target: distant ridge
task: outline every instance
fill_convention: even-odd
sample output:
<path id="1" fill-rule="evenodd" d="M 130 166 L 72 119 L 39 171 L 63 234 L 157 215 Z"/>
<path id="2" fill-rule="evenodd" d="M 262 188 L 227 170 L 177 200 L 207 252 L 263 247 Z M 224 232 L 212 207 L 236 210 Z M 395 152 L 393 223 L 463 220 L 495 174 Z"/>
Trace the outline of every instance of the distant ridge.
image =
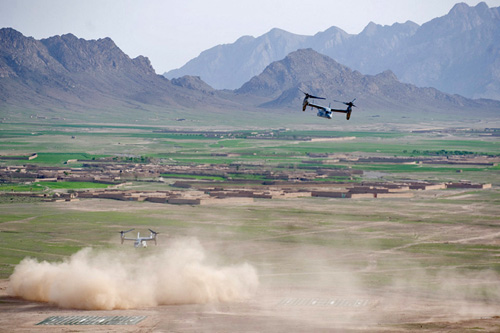
<path id="1" fill-rule="evenodd" d="M 376 75 L 364 75 L 338 63 L 334 60 L 311 49 L 303 49 L 291 53 L 282 60 L 271 63 L 260 75 L 254 77 L 239 89 L 235 90 L 236 94 L 257 96 L 268 100 L 259 107 L 280 109 L 289 108 L 296 108 L 300 105 L 303 98 L 302 90 L 318 96 L 328 97 L 330 101 L 334 99 L 348 101 L 357 98 L 359 102 L 365 109 L 410 111 L 417 112 L 431 112 L 438 111 L 445 114 L 454 114 L 458 112 L 475 112 L 478 116 L 481 114 L 500 115 L 500 102 L 488 100 L 471 100 L 458 95 L 452 95 L 441 92 L 433 88 L 419 88 L 410 84 L 401 83 L 391 71 L 385 71 Z"/>
<path id="2" fill-rule="evenodd" d="M 237 119 L 247 111 L 260 113 L 264 119 L 269 112 L 298 116 L 303 96 L 300 90 L 334 99 L 349 101 L 356 97 L 363 110 L 372 110 L 382 114 L 386 112 L 399 112 L 403 114 L 439 112 L 443 116 L 454 117 L 461 114 L 474 119 L 489 116 L 499 117 L 500 101 L 467 99 L 461 96 L 443 93 L 433 88 L 419 88 L 414 85 L 401 83 L 393 72 L 388 70 L 375 75 L 365 75 L 311 49 L 302 49 L 291 53 L 278 61 L 272 63 L 237 90 L 216 90 L 196 76 L 186 76 L 170 80 L 156 74 L 148 59 L 142 56 L 132 59 L 122 52 L 111 39 L 85 40 L 70 34 L 39 40 L 24 36 L 12 28 L 0 29 L 0 110 L 5 113 L 32 110 L 48 114 L 56 111 L 63 115 L 71 112 L 81 118 L 100 119 L 104 111 L 114 119 L 125 119 L 132 117 L 145 116 L 152 110 L 161 113 L 194 111 L 203 117 L 209 117 L 211 112 L 223 123 L 225 119 Z M 138 110 L 146 112 L 136 116 Z"/>
<path id="3" fill-rule="evenodd" d="M 221 89 L 234 89 L 239 88 L 252 77 L 262 72 L 266 66 L 275 61 L 282 59 L 288 54 L 298 49 L 311 48 L 334 59 L 340 63 L 366 74 L 376 74 L 390 69 L 401 81 L 414 84 L 421 87 L 433 87 L 445 92 L 458 94 L 471 98 L 487 98 L 500 99 L 500 28 L 500 7 L 490 8 L 483 2 L 474 7 L 461 3 L 454 6 L 447 15 L 432 20 L 420 26 L 414 22 L 396 23 L 390 26 L 382 26 L 371 22 L 360 34 L 352 35 L 336 27 L 332 27 L 313 36 L 296 35 L 279 29 L 274 29 L 257 38 L 248 36 L 242 37 L 234 43 L 216 46 L 203 52 L 180 68 L 164 73 L 166 77 L 171 78 L 187 75 L 198 76 L 214 88 Z"/>
<path id="4" fill-rule="evenodd" d="M 132 59 L 122 52 L 110 38 L 91 40 L 80 39 L 71 34 L 56 36 L 40 40 L 25 36 L 12 28 L 2 28 L 0 32 L 0 102 L 20 107 L 27 106 L 68 109 L 72 110 L 120 106 L 128 108 L 140 107 L 141 104 L 173 107 L 186 106 L 192 107 L 203 104 L 217 104 L 216 98 L 210 94 L 206 84 L 203 89 L 187 89 L 181 85 L 172 84 L 168 79 L 155 73 L 148 58 L 141 56 Z"/>

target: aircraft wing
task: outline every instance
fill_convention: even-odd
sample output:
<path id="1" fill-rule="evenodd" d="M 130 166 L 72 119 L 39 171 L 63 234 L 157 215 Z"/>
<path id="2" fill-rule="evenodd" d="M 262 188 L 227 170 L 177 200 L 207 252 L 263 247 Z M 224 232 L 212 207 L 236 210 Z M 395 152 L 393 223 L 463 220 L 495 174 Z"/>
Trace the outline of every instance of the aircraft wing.
<path id="1" fill-rule="evenodd" d="M 313 104 L 315 103 L 308 103 L 308 107 L 309 106 L 322 110 L 326 111 L 326 108 L 324 106 Z"/>
<path id="2" fill-rule="evenodd" d="M 345 110 L 339 109 L 331 109 L 329 110 L 333 112 L 348 113 L 348 111 L 344 109 Z"/>
<path id="3" fill-rule="evenodd" d="M 154 240 L 154 238 L 152 237 L 141 237 L 136 239 L 141 242 L 143 241 Z"/>

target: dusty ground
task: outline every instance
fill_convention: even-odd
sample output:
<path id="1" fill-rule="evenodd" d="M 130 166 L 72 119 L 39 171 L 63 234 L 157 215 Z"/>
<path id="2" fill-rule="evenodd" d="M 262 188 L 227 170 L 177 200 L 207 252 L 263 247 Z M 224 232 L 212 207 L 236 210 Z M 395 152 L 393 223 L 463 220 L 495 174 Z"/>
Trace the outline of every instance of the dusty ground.
<path id="1" fill-rule="evenodd" d="M 90 311 L 61 309 L 42 303 L 31 302 L 5 296 L 6 281 L 2 281 L 0 301 L 0 325 L 3 332 L 74 332 L 78 331 L 103 332 L 118 330 L 125 332 L 295 332 L 305 331 L 326 332 L 462 332 L 467 331 L 500 332 L 499 304 L 488 309 L 480 302 L 467 304 L 468 310 L 462 309 L 464 305 L 461 300 L 410 297 L 402 299 L 400 293 L 367 294 L 359 295 L 336 293 L 332 294 L 328 289 L 314 288 L 270 288 L 263 286 L 252 300 L 228 304 L 188 305 L 174 305 L 132 310 Z M 36 324 L 52 316 L 148 316 L 137 325 L 103 326 L 48 326 Z"/>
<path id="2" fill-rule="evenodd" d="M 452 206 L 444 198 L 448 212 L 443 212 L 443 203 L 432 203 L 426 198 L 392 201 L 287 200 L 272 202 L 263 200 L 249 206 L 233 207 L 225 211 L 207 207 L 183 207 L 161 206 L 169 216 L 188 216 L 199 219 L 190 236 L 197 236 L 208 252 L 220 257 L 229 257 L 232 263 L 248 262 L 256 268 L 259 275 L 260 285 L 253 298 L 232 303 L 171 305 L 127 310 L 94 311 L 63 309 L 48 304 L 27 301 L 7 296 L 7 280 L 0 281 L 0 332 L 72 332 L 79 331 L 108 332 L 118 330 L 126 332 L 289 332 L 462 332 L 467 331 L 500 332 L 500 291 L 498 273 L 487 269 L 490 264 L 498 261 L 498 249 L 492 247 L 488 257 L 469 258 L 455 255 L 446 247 L 446 253 L 410 249 L 420 246 L 457 245 L 456 252 L 463 245 L 499 246 L 500 234 L 494 223 L 482 223 L 498 213 L 496 206 L 474 201 L 462 201 Z M 49 316 L 147 316 L 145 320 L 134 326 L 36 326 Z M 156 206 L 139 205 L 110 201 L 95 201 L 95 211 L 126 208 L 130 211 L 154 208 L 154 214 L 161 214 Z M 253 222 L 263 224 L 264 232 L 249 235 L 233 229 L 234 224 L 245 225 Z M 89 211 L 89 204 L 82 201 L 59 206 L 69 210 Z M 479 218 L 470 224 L 466 214 Z M 218 227 L 211 233 L 207 232 L 208 225 Z M 244 220 L 232 223 L 239 214 Z M 475 270 L 462 269 L 475 264 Z"/>
<path id="3" fill-rule="evenodd" d="M 238 303 L 207 305 L 180 305 L 164 306 L 148 309 L 104 311 L 83 311 L 60 309 L 46 304 L 29 302 L 5 296 L 5 291 L 2 287 L 0 324 L 3 332 L 108 332 L 118 330 L 125 332 L 300 332 L 308 331 L 321 332 L 408 332 L 412 331 L 431 332 L 462 332 L 467 331 L 500 332 L 500 317 L 482 313 L 457 316 L 456 310 L 464 304 L 454 301 L 443 302 L 430 299 L 412 299 L 401 302 L 398 294 L 397 299 L 392 299 L 390 295 L 360 295 L 359 299 L 351 295 L 332 295 L 325 290 L 275 289 L 262 288 L 252 300 Z M 53 326 L 35 325 L 51 316 L 148 316 L 145 320 L 134 326 Z M 7 282 L 3 281 L 2 286 Z"/>

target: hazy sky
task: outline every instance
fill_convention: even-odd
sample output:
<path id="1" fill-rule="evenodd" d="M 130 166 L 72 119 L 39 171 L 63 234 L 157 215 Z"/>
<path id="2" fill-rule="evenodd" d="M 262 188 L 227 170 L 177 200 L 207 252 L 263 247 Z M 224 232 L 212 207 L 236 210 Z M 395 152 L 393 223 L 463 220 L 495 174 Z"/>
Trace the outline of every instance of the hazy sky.
<path id="1" fill-rule="evenodd" d="M 180 1 L 168 0 L 0 0 L 0 27 L 12 27 L 25 35 L 39 39 L 70 33 L 85 39 L 95 39 L 110 37 L 128 55 L 133 58 L 139 55 L 148 56 L 157 73 L 161 74 L 168 70 L 180 67 L 203 51 L 219 44 L 232 43 L 243 35 L 259 36 L 276 27 L 296 34 L 313 35 L 334 25 L 350 33 L 358 33 L 371 21 L 384 25 L 410 20 L 420 24 L 448 13 L 455 3 L 462 2 L 475 6 L 480 0 L 319 0 L 312 1 L 298 0 L 184 0 Z M 485 0 L 489 7 L 500 7 L 500 0 Z"/>

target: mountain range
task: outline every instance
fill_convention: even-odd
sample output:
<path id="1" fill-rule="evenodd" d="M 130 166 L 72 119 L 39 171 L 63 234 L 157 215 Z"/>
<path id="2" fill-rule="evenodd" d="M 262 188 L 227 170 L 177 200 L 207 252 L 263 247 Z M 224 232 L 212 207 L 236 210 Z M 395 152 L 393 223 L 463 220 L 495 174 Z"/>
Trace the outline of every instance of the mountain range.
<path id="1" fill-rule="evenodd" d="M 490 100 L 472 100 L 460 96 L 443 93 L 433 88 L 419 88 L 414 85 L 400 82 L 394 73 L 388 70 L 375 75 L 365 75 L 311 49 L 302 49 L 292 52 L 279 61 L 272 62 L 259 74 L 235 90 L 216 90 L 197 76 L 185 76 L 170 80 L 161 75 L 156 74 L 148 59 L 142 56 L 132 59 L 122 52 L 111 39 L 85 40 L 70 34 L 37 40 L 10 28 L 2 28 L 0 32 L 0 110 L 4 114 L 10 114 L 24 110 L 34 110 L 38 113 L 59 110 L 93 116 L 93 120 L 100 118 L 104 112 L 116 115 L 125 110 L 133 110 L 122 115 L 135 116 L 135 110 L 150 111 L 167 113 L 173 110 L 204 110 L 203 117 L 208 117 L 210 113 L 232 115 L 246 111 L 286 113 L 291 116 L 302 116 L 300 109 L 303 96 L 300 90 L 327 97 L 349 101 L 356 97 L 364 110 L 373 110 L 377 112 L 426 113 L 438 112 L 446 116 L 466 115 L 470 117 L 498 116 L 500 101 Z"/>
<path id="2" fill-rule="evenodd" d="M 298 35 L 279 29 L 274 29 L 259 37 L 244 36 L 231 44 L 219 45 L 205 51 L 178 69 L 172 70 L 164 74 L 168 79 L 188 75 L 198 76 L 214 88 L 221 89 L 238 89 L 254 76 L 259 74 L 272 62 L 282 59 L 291 52 L 301 49 L 310 48 L 364 74 L 374 75 L 390 69 L 403 82 L 413 84 L 420 87 L 432 87 L 448 93 L 458 94 L 471 98 L 490 98 L 500 100 L 500 7 L 490 8 L 483 2 L 473 8 L 462 2 L 454 6 L 447 15 L 432 20 L 420 26 L 414 22 L 396 23 L 390 26 L 383 26 L 370 22 L 360 34 L 349 34 L 334 26 L 313 36 Z"/>
<path id="3" fill-rule="evenodd" d="M 457 114 L 463 112 L 469 112 L 480 113 L 488 110 L 497 113 L 500 109 L 500 102 L 492 100 L 473 100 L 457 95 L 446 94 L 434 88 L 420 88 L 410 84 L 401 83 L 393 73 L 388 70 L 376 75 L 364 75 L 341 64 L 329 57 L 321 54 L 311 49 L 302 49 L 291 53 L 282 60 L 274 62 L 265 68 L 263 72 L 246 83 L 240 88 L 234 91 L 238 95 L 246 95 L 262 98 L 263 102 L 257 107 L 285 109 L 297 107 L 304 96 L 301 92 L 308 92 L 321 96 L 332 96 L 346 102 L 356 98 L 365 109 L 380 110 L 396 110 L 423 113 L 439 111 L 446 114 Z"/>
<path id="4" fill-rule="evenodd" d="M 217 98 L 198 89 L 194 90 L 183 87 L 183 80 L 168 80 L 164 77 L 156 74 L 148 58 L 141 56 L 132 59 L 122 52 L 110 38 L 95 40 L 84 40 L 70 34 L 39 40 L 26 36 L 11 28 L 0 29 L 0 104 L 21 107 L 30 106 L 37 106 L 41 108 L 55 108 L 72 110 L 108 108 L 112 107 L 141 108 L 141 104 L 150 105 L 178 107 L 187 106 L 191 107 L 203 104 L 217 105 Z M 222 104 L 229 103 L 225 100 Z"/>

